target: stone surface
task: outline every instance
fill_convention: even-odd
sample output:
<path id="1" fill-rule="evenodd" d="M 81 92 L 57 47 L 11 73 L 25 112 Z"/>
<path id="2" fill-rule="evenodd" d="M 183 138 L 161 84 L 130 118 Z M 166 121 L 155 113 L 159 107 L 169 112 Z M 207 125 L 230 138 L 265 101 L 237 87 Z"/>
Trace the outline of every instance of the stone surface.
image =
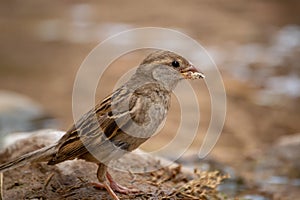
<path id="1" fill-rule="evenodd" d="M 30 131 L 43 128 L 53 128 L 58 125 L 56 120 L 55 120 L 40 107 L 37 103 L 33 101 L 29 98 L 23 95 L 14 92 L 1 90 L 0 93 L 0 138 L 9 133 L 24 131 Z M 0 149 L 2 145 L 3 145 L 1 141 L 4 141 L 0 139 Z"/>
<path id="2" fill-rule="evenodd" d="M 141 193 L 133 195 L 127 195 L 117 194 L 122 199 L 159 199 L 163 198 L 172 199 L 186 199 L 192 197 L 199 199 L 224 199 L 217 191 L 217 187 L 225 177 L 216 172 L 196 171 L 194 172 L 184 169 L 179 165 L 160 158 L 148 155 L 137 149 L 136 153 L 128 154 L 119 160 L 112 163 L 109 170 L 116 181 L 125 186 L 139 189 Z M 81 160 L 73 160 L 64 162 L 54 166 L 49 166 L 44 163 L 39 163 L 29 164 L 4 173 L 4 181 L 2 186 L 4 199 L 110 199 L 106 191 L 96 189 L 89 185 L 89 181 L 97 181 L 96 176 L 97 165 Z M 15 141 L 0 153 L 0 162 L 2 163 L 23 154 L 50 144 L 56 141 L 64 132 L 52 130 L 41 130 L 30 134 L 25 134 L 30 136 L 24 139 Z M 139 173 L 132 173 L 135 171 L 139 171 Z"/>

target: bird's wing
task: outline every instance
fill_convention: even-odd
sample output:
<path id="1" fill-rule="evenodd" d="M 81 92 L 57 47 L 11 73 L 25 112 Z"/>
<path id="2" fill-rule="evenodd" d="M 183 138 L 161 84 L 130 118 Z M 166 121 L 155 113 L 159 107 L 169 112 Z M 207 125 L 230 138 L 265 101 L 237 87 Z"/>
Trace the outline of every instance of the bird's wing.
<path id="1" fill-rule="evenodd" d="M 92 133 L 98 131 L 99 127 L 98 123 L 96 122 L 95 117 L 95 116 L 91 114 L 93 113 L 90 111 L 82 117 L 79 121 L 78 125 L 73 125 L 62 138 L 58 141 L 56 153 L 53 157 L 48 163 L 49 164 L 56 164 L 66 160 L 71 160 L 79 157 L 84 154 L 88 153 L 88 151 L 85 144 L 87 144 L 91 141 L 97 139 L 94 137 L 88 137 L 89 133 Z M 85 132 L 86 132 L 86 137 L 84 137 L 80 136 Z M 101 132 L 97 134 L 101 135 Z"/>
<path id="2" fill-rule="evenodd" d="M 123 124 L 124 126 L 131 121 L 130 118 L 136 116 L 137 111 L 141 110 L 144 106 L 137 102 L 140 97 L 134 93 L 130 94 L 126 88 L 120 88 L 104 99 L 101 103 L 96 105 L 95 109 L 91 110 L 87 113 L 74 125 L 67 132 L 59 141 L 57 147 L 57 152 L 53 159 L 48 162 L 48 164 L 56 164 L 63 161 L 73 159 L 89 153 L 90 148 L 93 149 L 100 148 L 99 150 L 101 151 L 101 146 L 105 141 L 110 140 L 117 135 L 122 128 Z M 112 101 L 118 109 L 114 112 L 112 112 Z M 130 107 L 122 106 L 126 104 Z M 121 143 L 117 145 L 122 145 Z M 118 123 L 115 121 L 118 120 Z"/>

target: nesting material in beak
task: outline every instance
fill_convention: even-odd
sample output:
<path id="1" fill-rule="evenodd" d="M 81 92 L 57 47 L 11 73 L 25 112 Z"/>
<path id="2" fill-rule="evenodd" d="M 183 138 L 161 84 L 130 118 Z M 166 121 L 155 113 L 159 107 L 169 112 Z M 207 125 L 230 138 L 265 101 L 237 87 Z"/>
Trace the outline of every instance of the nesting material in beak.
<path id="1" fill-rule="evenodd" d="M 197 69 L 192 65 L 191 65 L 187 68 L 185 68 L 182 72 L 181 70 L 181 74 L 185 77 L 184 78 L 193 80 L 196 79 L 205 78 L 204 74 Z"/>

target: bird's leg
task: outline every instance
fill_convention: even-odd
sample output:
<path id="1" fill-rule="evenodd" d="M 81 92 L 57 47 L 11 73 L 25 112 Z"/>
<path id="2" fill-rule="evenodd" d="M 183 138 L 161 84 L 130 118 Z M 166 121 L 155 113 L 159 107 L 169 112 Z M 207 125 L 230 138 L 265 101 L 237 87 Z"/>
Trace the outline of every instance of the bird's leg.
<path id="1" fill-rule="evenodd" d="M 107 179 L 105 175 L 107 171 L 107 166 L 103 164 L 99 164 L 99 166 L 97 172 L 97 177 L 100 183 L 91 183 L 94 187 L 99 188 L 105 188 L 107 191 L 111 196 L 115 200 L 119 200 L 118 196 L 116 195 L 112 189 L 109 184 L 110 183 Z"/>
<path id="2" fill-rule="evenodd" d="M 140 191 L 136 189 L 130 189 L 126 187 L 120 185 L 116 182 L 114 181 L 112 177 L 107 170 L 107 166 L 103 164 L 99 164 L 99 166 L 97 172 L 97 177 L 99 181 L 99 183 L 94 183 L 96 182 L 91 183 L 91 185 L 97 188 L 101 188 L 101 189 L 105 188 L 108 192 L 114 199 L 114 200 L 118 200 L 119 199 L 115 193 L 113 192 L 115 191 L 123 194 L 136 193 Z"/>
<path id="3" fill-rule="evenodd" d="M 139 190 L 135 189 L 131 189 L 118 184 L 118 183 L 114 181 L 112 177 L 109 173 L 107 170 L 106 175 L 108 182 L 109 180 L 110 186 L 114 191 L 124 194 L 135 193 L 139 192 Z"/>

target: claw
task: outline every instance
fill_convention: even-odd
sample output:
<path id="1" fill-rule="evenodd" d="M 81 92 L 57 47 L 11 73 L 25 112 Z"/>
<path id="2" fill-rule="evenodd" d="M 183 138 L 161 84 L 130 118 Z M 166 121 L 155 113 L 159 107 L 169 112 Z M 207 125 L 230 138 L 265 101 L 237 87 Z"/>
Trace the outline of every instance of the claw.
<path id="1" fill-rule="evenodd" d="M 131 188 L 128 188 L 124 186 L 120 185 L 116 182 L 113 179 L 111 175 L 107 172 L 106 171 L 106 176 L 107 180 L 101 183 L 97 183 L 93 182 L 89 184 L 93 186 L 94 187 L 100 189 L 106 189 L 111 196 L 112 196 L 114 200 L 119 200 L 118 196 L 114 193 L 117 192 L 123 194 L 137 193 L 141 191 L 140 190 Z"/>

